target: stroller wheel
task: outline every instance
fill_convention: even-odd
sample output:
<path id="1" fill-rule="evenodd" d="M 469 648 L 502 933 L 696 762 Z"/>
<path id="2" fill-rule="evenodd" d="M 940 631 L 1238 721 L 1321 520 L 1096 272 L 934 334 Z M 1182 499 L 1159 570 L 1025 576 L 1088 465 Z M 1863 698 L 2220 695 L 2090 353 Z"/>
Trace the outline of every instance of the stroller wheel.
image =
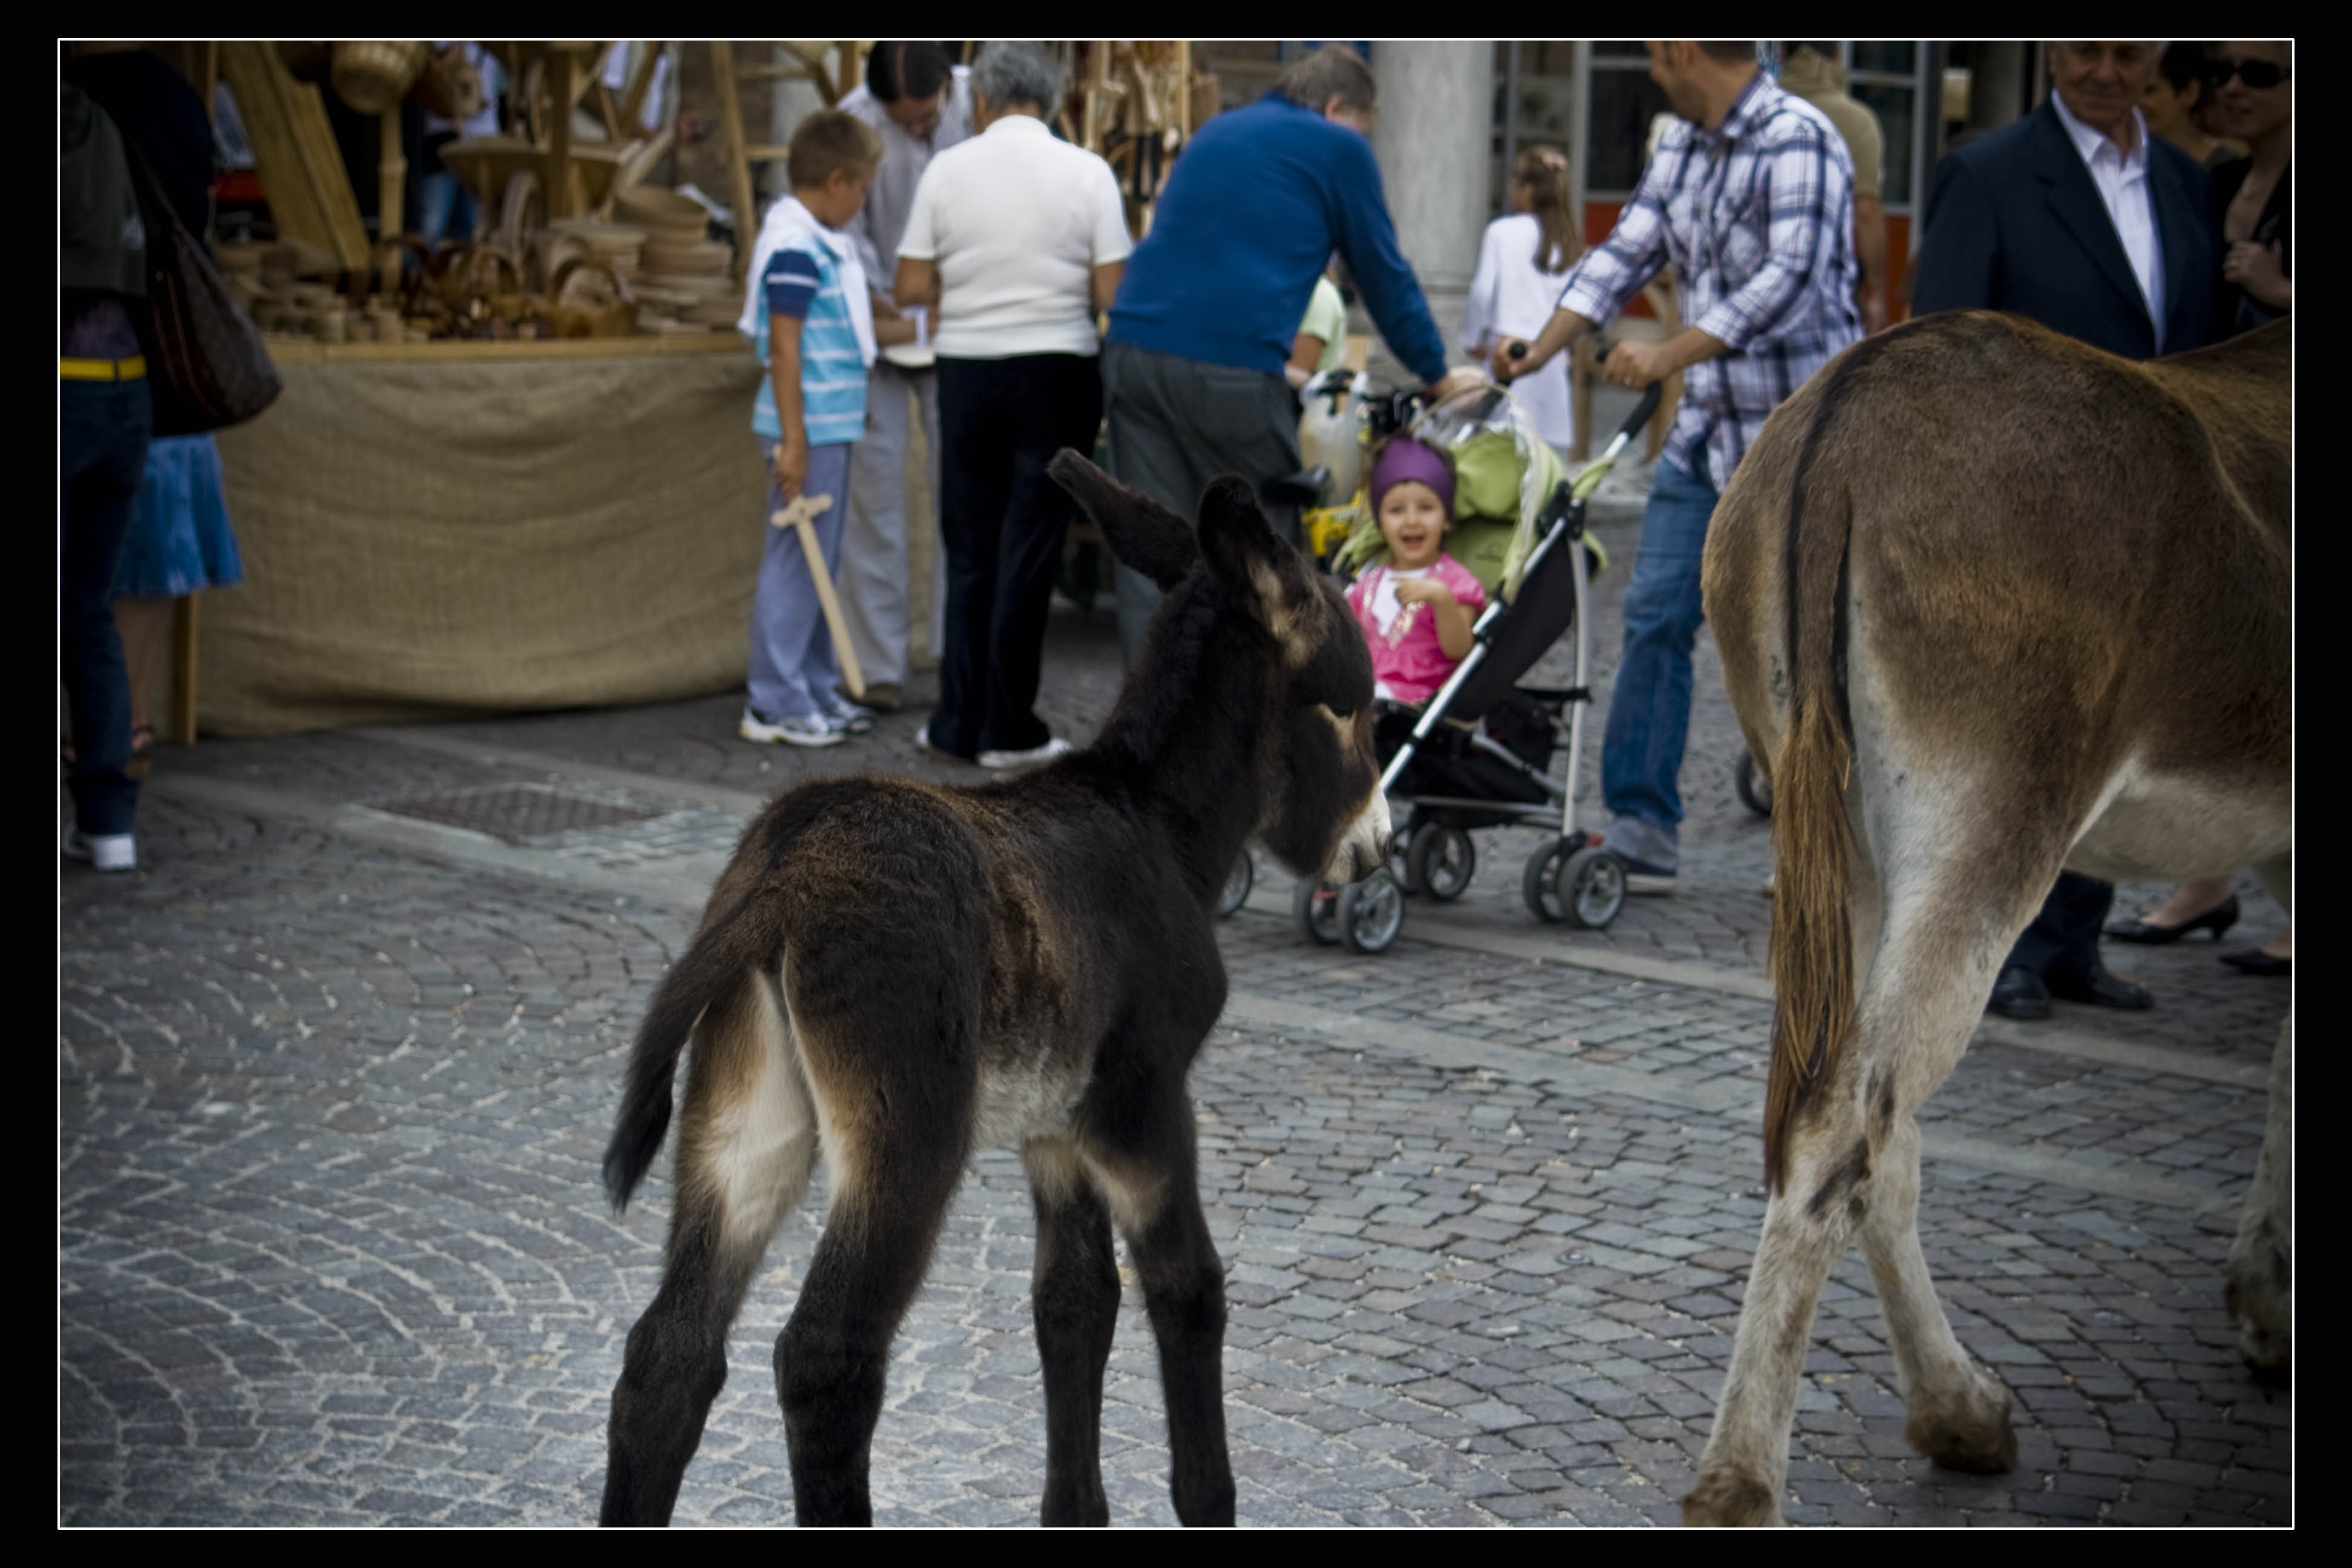
<path id="1" fill-rule="evenodd" d="M 1340 940 L 1338 889 L 1331 885 L 1310 880 L 1297 882 L 1294 897 L 1294 918 L 1302 934 L 1318 944 L 1337 944 Z"/>
<path id="2" fill-rule="evenodd" d="M 1556 895 L 1570 923 L 1580 928 L 1597 930 L 1608 927 L 1622 910 L 1627 893 L 1626 868 L 1622 860 L 1612 852 L 1598 847 L 1588 847 L 1569 857 L 1557 874 Z"/>
<path id="3" fill-rule="evenodd" d="M 1249 853 L 1245 848 L 1238 858 L 1217 900 L 1214 910 L 1219 919 L 1230 917 L 1245 903 L 1254 885 L 1254 866 Z"/>
<path id="4" fill-rule="evenodd" d="M 1408 859 L 1408 886 L 1441 901 L 1451 901 L 1466 890 L 1475 872 L 1476 861 L 1475 844 L 1466 831 L 1457 826 L 1433 823 L 1413 836 Z"/>
<path id="5" fill-rule="evenodd" d="M 1759 773 L 1752 755 L 1743 752 L 1737 766 L 1735 781 L 1738 796 L 1750 811 L 1759 816 L 1769 818 L 1772 812 L 1772 791 L 1769 780 Z"/>
<path id="6" fill-rule="evenodd" d="M 1573 840 L 1555 839 L 1538 850 L 1527 860 L 1522 879 L 1523 898 L 1531 913 L 1545 922 L 1558 923 L 1569 918 L 1559 894 L 1559 874 L 1576 847 Z"/>
<path id="7" fill-rule="evenodd" d="M 1340 889 L 1336 904 L 1339 938 L 1350 951 L 1375 955 L 1391 946 L 1401 929 L 1403 917 L 1403 890 L 1385 867 L 1364 880 Z"/>

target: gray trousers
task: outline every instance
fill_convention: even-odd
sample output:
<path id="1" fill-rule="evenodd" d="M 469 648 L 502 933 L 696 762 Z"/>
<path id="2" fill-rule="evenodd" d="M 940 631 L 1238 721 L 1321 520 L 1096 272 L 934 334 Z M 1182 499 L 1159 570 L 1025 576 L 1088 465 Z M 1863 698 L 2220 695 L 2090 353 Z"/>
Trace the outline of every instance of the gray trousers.
<path id="1" fill-rule="evenodd" d="M 1200 498 L 1210 481 L 1226 473 L 1239 474 L 1258 488 L 1298 470 L 1297 399 L 1280 375 L 1183 359 L 1111 341 L 1103 347 L 1102 372 L 1113 477 L 1196 522 Z M 1121 564 L 1116 573 L 1122 651 L 1130 666 L 1140 652 L 1160 592 L 1149 579 Z M 1265 508 L 1277 531 L 1296 543 L 1299 537 L 1296 509 Z"/>
<path id="2" fill-rule="evenodd" d="M 910 371 L 879 361 L 869 372 L 866 426 L 852 453 L 847 511 L 836 584 L 852 643 L 868 684 L 904 685 L 910 668 L 911 576 L 906 473 L 912 417 L 919 416 L 924 439 L 926 477 L 934 527 L 940 510 L 941 453 L 935 371 Z M 927 650 L 936 658 L 944 644 L 945 553 L 935 547 L 931 552 Z"/>

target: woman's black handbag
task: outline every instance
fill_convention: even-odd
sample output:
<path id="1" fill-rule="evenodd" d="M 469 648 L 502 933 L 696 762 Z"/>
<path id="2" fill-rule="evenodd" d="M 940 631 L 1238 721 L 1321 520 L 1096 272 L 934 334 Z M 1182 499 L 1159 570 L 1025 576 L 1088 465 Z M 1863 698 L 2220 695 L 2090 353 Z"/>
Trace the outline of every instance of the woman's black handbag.
<path id="1" fill-rule="evenodd" d="M 283 384 L 257 328 L 231 292 L 199 239 L 181 221 L 142 152 L 124 139 L 146 240 L 148 381 L 154 405 L 154 437 L 196 435 L 241 423 L 260 414 L 278 395 Z"/>

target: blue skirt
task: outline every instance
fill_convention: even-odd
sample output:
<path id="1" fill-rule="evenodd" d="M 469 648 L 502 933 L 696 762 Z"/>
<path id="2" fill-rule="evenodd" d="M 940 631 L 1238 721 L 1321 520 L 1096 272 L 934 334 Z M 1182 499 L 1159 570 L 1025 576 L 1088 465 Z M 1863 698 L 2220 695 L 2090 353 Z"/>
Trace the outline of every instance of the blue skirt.
<path id="1" fill-rule="evenodd" d="M 122 560 L 115 578 L 114 597 L 176 597 L 206 588 L 237 584 L 242 578 L 241 559 L 226 510 L 221 461 L 213 435 L 156 438 L 150 443 Z"/>

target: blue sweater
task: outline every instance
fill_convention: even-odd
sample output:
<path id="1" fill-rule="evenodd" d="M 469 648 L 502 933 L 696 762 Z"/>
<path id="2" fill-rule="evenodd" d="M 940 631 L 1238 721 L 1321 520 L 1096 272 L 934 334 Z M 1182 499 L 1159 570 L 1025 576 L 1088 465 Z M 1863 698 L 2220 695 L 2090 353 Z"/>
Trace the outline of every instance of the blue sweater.
<path id="1" fill-rule="evenodd" d="M 1174 164 L 1157 207 L 1150 232 L 1130 256 L 1111 312 L 1110 340 L 1179 357 L 1281 374 L 1317 279 L 1335 248 L 1343 258 L 1391 351 L 1416 374 L 1433 383 L 1446 373 L 1445 347 L 1412 268 L 1401 254 L 1370 145 L 1360 133 L 1271 95 L 1253 105 L 1214 117 L 1201 128 Z"/>

